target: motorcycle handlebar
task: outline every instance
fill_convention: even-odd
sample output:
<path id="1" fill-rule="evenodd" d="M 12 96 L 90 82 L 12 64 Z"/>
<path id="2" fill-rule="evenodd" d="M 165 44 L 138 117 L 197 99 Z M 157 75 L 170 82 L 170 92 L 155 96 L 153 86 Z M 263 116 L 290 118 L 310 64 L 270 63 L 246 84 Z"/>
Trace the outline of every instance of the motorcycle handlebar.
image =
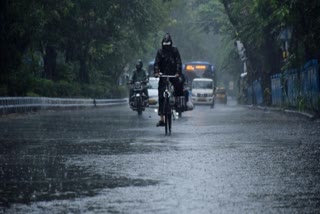
<path id="1" fill-rule="evenodd" d="M 163 75 L 159 77 L 168 78 L 176 78 L 176 76 L 174 75 Z"/>
<path id="2" fill-rule="evenodd" d="M 135 81 L 137 82 L 141 82 L 142 84 L 146 84 L 150 81 L 146 80 L 144 81 Z M 126 83 L 128 84 L 126 85 L 132 85 L 136 83 L 132 81 L 130 81 Z"/>
<path id="3" fill-rule="evenodd" d="M 159 75 L 160 79 L 161 77 L 166 78 L 175 78 L 178 76 L 172 75 L 165 75 L 161 73 Z"/>

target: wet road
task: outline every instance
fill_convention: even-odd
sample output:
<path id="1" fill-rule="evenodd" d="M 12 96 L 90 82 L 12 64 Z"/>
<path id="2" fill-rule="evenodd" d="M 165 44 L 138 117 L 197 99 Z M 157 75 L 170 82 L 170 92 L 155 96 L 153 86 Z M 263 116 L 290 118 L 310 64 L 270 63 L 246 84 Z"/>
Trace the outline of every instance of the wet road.
<path id="1" fill-rule="evenodd" d="M 320 213 L 320 122 L 290 115 L 284 115 L 274 112 L 255 110 L 230 104 L 226 106 L 218 104 L 214 110 L 204 106 L 198 106 L 173 123 L 173 132 L 171 136 L 164 136 L 164 128 L 155 128 L 158 118 L 154 110 L 148 109 L 140 118 L 126 106 L 59 112 L 44 112 L 27 115 L 0 117 L 0 212 L 13 213 L 196 213 Z"/>

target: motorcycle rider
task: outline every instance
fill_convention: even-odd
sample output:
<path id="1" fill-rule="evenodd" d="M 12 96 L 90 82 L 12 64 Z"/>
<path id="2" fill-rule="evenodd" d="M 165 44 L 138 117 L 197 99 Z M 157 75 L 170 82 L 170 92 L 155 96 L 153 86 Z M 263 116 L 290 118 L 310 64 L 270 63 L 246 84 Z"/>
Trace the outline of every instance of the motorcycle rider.
<path id="1" fill-rule="evenodd" d="M 166 33 L 163 38 L 161 44 L 162 48 L 158 50 L 155 58 L 154 67 L 154 76 L 159 77 L 161 72 L 164 75 L 174 75 L 178 78 L 170 78 L 170 82 L 173 83 L 175 96 L 184 96 L 183 87 L 184 83 L 182 73 L 182 63 L 179 51 L 178 51 L 177 47 L 172 46 L 172 39 L 169 33 Z M 158 101 L 159 99 L 158 115 L 160 116 L 160 120 L 157 124 L 157 126 L 164 126 L 164 113 L 163 104 L 164 98 L 163 94 L 165 90 L 166 86 L 166 78 L 160 78 L 159 82 L 158 91 Z"/>
<path id="2" fill-rule="evenodd" d="M 143 83 L 142 84 L 144 85 L 143 90 L 144 95 L 145 93 L 145 101 L 148 106 L 148 97 L 149 99 L 147 87 L 145 87 L 145 86 L 148 81 L 148 77 L 147 73 L 145 69 L 143 69 L 143 63 L 141 59 L 138 59 L 136 65 L 136 69 L 132 71 L 132 76 L 130 81 L 128 82 L 131 84 L 133 84 L 138 81 Z M 130 91 L 129 102 L 131 106 L 133 103 L 134 88 L 130 88 Z"/>

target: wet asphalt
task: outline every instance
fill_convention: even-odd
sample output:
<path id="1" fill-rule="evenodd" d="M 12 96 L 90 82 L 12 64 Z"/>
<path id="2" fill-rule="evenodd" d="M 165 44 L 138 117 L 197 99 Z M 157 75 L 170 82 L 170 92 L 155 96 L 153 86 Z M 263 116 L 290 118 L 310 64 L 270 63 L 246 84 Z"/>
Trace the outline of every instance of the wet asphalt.
<path id="1" fill-rule="evenodd" d="M 218 104 L 213 110 L 206 106 L 198 106 L 192 111 L 183 113 L 182 118 L 173 121 L 172 136 L 165 136 L 164 129 L 155 127 L 159 117 L 152 108 L 146 110 L 140 117 L 126 105 L 78 110 L 55 111 L 39 112 L 21 115 L 11 115 L 0 118 L 0 213 L 139 213 L 320 213 L 320 121 L 307 119 L 301 116 L 270 111 L 256 110 L 237 105 L 231 100 L 228 105 Z"/>

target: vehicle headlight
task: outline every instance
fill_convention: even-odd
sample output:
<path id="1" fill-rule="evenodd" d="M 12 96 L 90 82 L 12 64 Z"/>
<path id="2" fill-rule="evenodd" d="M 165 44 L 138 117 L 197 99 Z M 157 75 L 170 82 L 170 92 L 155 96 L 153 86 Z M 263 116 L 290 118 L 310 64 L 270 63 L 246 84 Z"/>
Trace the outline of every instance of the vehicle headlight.
<path id="1" fill-rule="evenodd" d="M 133 83 L 136 84 L 133 86 L 137 89 L 141 88 L 141 84 L 142 83 L 138 82 Z"/>

